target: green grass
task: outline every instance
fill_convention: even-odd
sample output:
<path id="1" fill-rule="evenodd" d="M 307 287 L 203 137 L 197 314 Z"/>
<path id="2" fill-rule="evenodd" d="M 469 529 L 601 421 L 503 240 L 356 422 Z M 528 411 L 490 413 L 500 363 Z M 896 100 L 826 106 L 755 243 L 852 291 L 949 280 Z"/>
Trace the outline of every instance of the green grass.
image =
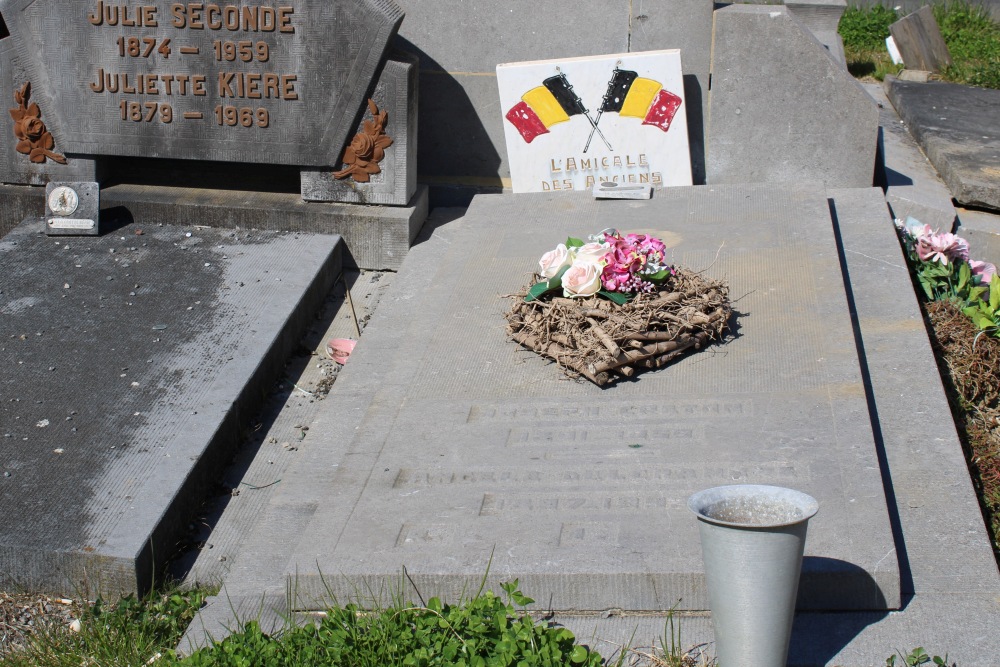
<path id="1" fill-rule="evenodd" d="M 82 615 L 79 632 L 74 632 L 63 626 L 43 626 L 32 635 L 26 646 L 0 656 L 0 667 L 139 667 L 147 664 L 156 654 L 166 654 L 176 646 L 188 625 L 204 602 L 206 591 L 170 591 L 141 599 L 128 595 L 111 606 L 100 600 L 88 606 Z"/>
<path id="2" fill-rule="evenodd" d="M 953 2 L 934 5 L 934 14 L 952 57 L 953 65 L 940 73 L 943 79 L 950 82 L 1000 89 L 1000 27 L 982 7 L 964 2 Z M 869 76 L 881 80 L 888 74 L 896 74 L 902 67 L 892 64 L 885 46 L 885 38 L 889 36 L 889 25 L 901 17 L 893 10 L 877 5 L 867 8 L 848 7 L 840 21 L 839 32 L 843 39 L 849 72 L 860 78 Z"/>

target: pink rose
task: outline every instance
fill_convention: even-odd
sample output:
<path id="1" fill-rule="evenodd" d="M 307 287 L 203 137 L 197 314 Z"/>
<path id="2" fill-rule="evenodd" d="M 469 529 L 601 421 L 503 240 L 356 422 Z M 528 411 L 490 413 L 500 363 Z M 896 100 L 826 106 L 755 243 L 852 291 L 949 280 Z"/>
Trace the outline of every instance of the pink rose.
<path id="1" fill-rule="evenodd" d="M 563 295 L 571 298 L 592 296 L 601 289 L 601 276 L 603 268 L 599 263 L 582 261 L 573 263 L 562 277 Z"/>
<path id="2" fill-rule="evenodd" d="M 574 261 L 580 261 L 596 263 L 603 262 L 608 254 L 612 252 L 612 248 L 608 244 L 592 243 L 588 243 L 576 250 Z"/>
<path id="3" fill-rule="evenodd" d="M 969 254 L 968 241 L 951 233 L 923 234 L 916 238 L 915 250 L 919 258 L 923 261 L 936 261 L 946 266 L 950 260 L 968 260 Z"/>
<path id="4" fill-rule="evenodd" d="M 990 284 L 997 271 L 996 266 L 991 263 L 977 260 L 970 260 L 969 264 L 973 275 L 980 277 L 980 285 L 987 286 Z"/>
<path id="5" fill-rule="evenodd" d="M 560 243 L 555 249 L 544 254 L 539 262 L 540 269 L 539 273 L 545 278 L 551 278 L 555 276 L 562 267 L 571 263 L 572 258 L 565 244 Z"/>

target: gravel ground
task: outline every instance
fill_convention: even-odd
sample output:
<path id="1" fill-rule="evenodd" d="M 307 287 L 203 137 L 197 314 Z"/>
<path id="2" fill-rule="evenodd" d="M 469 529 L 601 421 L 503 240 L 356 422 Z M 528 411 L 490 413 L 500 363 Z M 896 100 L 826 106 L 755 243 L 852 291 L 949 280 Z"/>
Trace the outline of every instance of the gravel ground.
<path id="1" fill-rule="evenodd" d="M 12 594 L 0 592 L 0 657 L 12 650 L 24 645 L 27 637 L 38 628 L 48 624 L 67 626 L 74 620 L 79 618 L 82 608 L 80 601 L 32 594 Z"/>

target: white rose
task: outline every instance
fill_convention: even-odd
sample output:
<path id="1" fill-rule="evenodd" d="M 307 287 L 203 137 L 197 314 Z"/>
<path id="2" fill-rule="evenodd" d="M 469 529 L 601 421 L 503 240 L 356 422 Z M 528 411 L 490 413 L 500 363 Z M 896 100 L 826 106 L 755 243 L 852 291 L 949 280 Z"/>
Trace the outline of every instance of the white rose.
<path id="1" fill-rule="evenodd" d="M 571 263 L 572 258 L 566 245 L 561 243 L 555 249 L 544 254 L 539 262 L 540 269 L 539 273 L 545 278 L 551 278 L 556 275 L 562 267 Z"/>
<path id="2" fill-rule="evenodd" d="M 599 263 L 586 261 L 577 261 L 572 264 L 562 277 L 563 295 L 570 298 L 591 296 L 601 290 L 601 275 L 604 267 Z"/>
<path id="3" fill-rule="evenodd" d="M 595 263 L 602 262 L 605 256 L 612 251 L 609 244 L 592 243 L 588 243 L 577 249 L 575 256 L 576 260 L 580 260 Z"/>

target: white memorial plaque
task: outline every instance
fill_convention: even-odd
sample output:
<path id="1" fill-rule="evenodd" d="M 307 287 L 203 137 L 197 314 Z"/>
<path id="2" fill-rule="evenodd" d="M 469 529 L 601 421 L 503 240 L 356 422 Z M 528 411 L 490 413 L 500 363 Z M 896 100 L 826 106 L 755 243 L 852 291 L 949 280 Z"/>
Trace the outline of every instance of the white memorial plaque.
<path id="1" fill-rule="evenodd" d="M 692 184 L 680 50 L 665 50 L 579 58 L 502 64 L 496 67 L 513 191 L 517 193 L 592 189 L 601 182 L 658 187 Z"/>

